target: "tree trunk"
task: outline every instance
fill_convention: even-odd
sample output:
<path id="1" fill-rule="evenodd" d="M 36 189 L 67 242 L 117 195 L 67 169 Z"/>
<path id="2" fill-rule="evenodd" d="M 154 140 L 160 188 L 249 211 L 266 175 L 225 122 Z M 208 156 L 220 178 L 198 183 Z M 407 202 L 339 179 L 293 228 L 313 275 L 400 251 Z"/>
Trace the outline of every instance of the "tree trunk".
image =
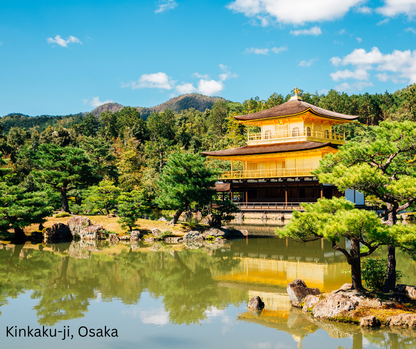
<path id="1" fill-rule="evenodd" d="M 383 287 L 383 291 L 384 293 L 388 293 L 395 290 L 396 284 L 396 264 L 395 251 L 395 247 L 389 244 L 388 249 L 388 261 L 387 266 L 386 279 Z"/>
<path id="2" fill-rule="evenodd" d="M 388 245 L 388 258 L 386 276 L 385 282 L 383 288 L 383 292 L 388 293 L 395 290 L 396 284 L 396 266 L 395 247 L 392 245 Z M 396 209 L 397 205 L 395 205 L 394 209 L 388 216 L 387 225 L 392 226 L 397 223 L 397 218 Z M 386 204 L 388 209 L 394 205 Z"/>
<path id="3" fill-rule="evenodd" d="M 15 227 L 14 230 L 15 234 L 12 240 L 15 241 L 26 241 L 27 239 L 27 237 L 24 232 L 23 229 L 19 227 Z"/>
<path id="4" fill-rule="evenodd" d="M 176 224 L 179 218 L 183 211 L 181 210 L 183 209 L 178 209 L 178 210 L 175 214 L 173 220 L 173 224 Z"/>
<path id="5" fill-rule="evenodd" d="M 348 259 L 348 263 L 350 264 L 351 268 L 352 289 L 358 290 L 360 291 L 364 290 L 363 285 L 362 287 L 361 270 L 361 265 L 360 256 L 359 258 L 360 250 L 359 243 L 356 239 L 351 239 L 351 258 Z"/>
<path id="6" fill-rule="evenodd" d="M 62 211 L 70 213 L 68 201 L 66 189 L 65 188 L 61 188 L 60 190 L 62 203 Z"/>

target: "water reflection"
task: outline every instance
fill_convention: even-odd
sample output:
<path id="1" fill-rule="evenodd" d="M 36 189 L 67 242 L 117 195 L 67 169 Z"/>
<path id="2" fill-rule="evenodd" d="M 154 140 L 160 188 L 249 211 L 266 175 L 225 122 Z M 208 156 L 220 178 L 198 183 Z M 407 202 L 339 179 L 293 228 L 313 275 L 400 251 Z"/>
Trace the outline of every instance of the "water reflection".
<path id="1" fill-rule="evenodd" d="M 259 295 L 267 305 L 261 314 L 241 311 L 236 322 L 254 324 L 289 333 L 300 346 L 310 334 L 324 329 L 332 338 L 352 337 L 354 349 L 364 347 L 369 343 L 374 347 L 411 348 L 415 346 L 415 331 L 407 329 L 386 329 L 382 331 L 363 331 L 357 326 L 337 324 L 317 321 L 290 307 L 285 286 L 295 278 L 303 278 L 310 287 L 317 287 L 323 290 L 332 290 L 349 281 L 349 276 L 341 271 L 349 268 L 344 257 L 334 252 L 329 244 L 323 241 L 317 241 L 306 244 L 298 244 L 288 240 L 266 238 L 234 240 L 226 245 L 205 244 L 200 249 L 184 249 L 178 246 L 160 244 L 156 247 L 145 244 L 121 244 L 73 242 L 69 244 L 41 245 L 14 245 L 0 244 L 0 311 L 11 298 L 17 298 L 28 290 L 37 302 L 33 309 L 40 325 L 52 326 L 60 322 L 84 317 L 97 299 L 105 302 L 120 301 L 126 305 L 137 305 L 145 292 L 162 302 L 163 308 L 141 311 L 142 323 L 155 325 L 178 324 L 200 324 L 221 313 L 231 306 L 244 309 L 249 299 Z M 414 283 L 415 278 L 414 263 L 404 254 L 398 253 L 398 266 L 408 277 L 405 283 Z"/>

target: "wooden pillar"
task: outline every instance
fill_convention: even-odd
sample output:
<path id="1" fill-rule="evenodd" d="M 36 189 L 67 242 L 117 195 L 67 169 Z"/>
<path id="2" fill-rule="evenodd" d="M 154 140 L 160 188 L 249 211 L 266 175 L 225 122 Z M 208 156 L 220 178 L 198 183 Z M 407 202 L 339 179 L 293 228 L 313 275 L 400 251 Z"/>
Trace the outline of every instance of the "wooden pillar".
<path id="1" fill-rule="evenodd" d="M 233 178 L 233 161 L 231 160 L 230 159 L 231 163 L 231 178 Z"/>
<path id="2" fill-rule="evenodd" d="M 232 182 L 230 185 L 230 201 L 233 202 L 233 191 Z"/>
<path id="3" fill-rule="evenodd" d="M 321 183 L 320 188 L 320 197 L 322 200 L 323 196 L 323 186 Z"/>
<path id="4" fill-rule="evenodd" d="M 247 205 L 248 199 L 248 187 L 246 187 L 245 196 L 245 200 Z"/>
<path id="5" fill-rule="evenodd" d="M 287 194 L 288 191 L 288 187 L 286 183 L 285 188 L 285 206 L 287 206 L 288 192 Z"/>

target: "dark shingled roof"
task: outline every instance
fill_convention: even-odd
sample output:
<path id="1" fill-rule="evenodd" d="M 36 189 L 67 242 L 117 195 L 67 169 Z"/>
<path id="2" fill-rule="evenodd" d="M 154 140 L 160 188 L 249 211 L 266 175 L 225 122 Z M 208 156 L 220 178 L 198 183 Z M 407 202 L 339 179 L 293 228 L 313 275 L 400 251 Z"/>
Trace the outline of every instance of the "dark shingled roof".
<path id="1" fill-rule="evenodd" d="M 309 150 L 321 148 L 329 146 L 337 149 L 338 145 L 330 143 L 331 142 L 323 143 L 315 142 L 309 141 L 303 142 L 281 143 L 274 144 L 258 145 L 245 146 L 238 148 L 227 149 L 223 150 L 206 152 L 201 153 L 208 156 L 229 156 L 248 155 L 263 154 L 274 153 L 291 152 L 296 151 Z"/>
<path id="2" fill-rule="evenodd" d="M 269 109 L 251 114 L 236 116 L 234 118 L 241 121 L 263 119 L 277 117 L 282 117 L 300 113 L 310 109 L 313 113 L 332 118 L 340 119 L 345 120 L 355 120 L 360 116 L 347 115 L 323 109 L 315 106 L 306 102 L 299 100 L 292 100 L 287 102 Z"/>

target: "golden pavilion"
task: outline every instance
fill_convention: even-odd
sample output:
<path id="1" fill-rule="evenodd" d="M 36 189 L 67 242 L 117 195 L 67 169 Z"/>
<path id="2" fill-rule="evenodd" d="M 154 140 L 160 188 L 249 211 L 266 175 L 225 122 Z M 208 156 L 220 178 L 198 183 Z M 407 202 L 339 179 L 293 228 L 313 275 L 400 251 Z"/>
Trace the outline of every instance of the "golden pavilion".
<path id="1" fill-rule="evenodd" d="M 228 192 L 234 202 L 240 203 L 240 208 L 277 209 L 290 210 L 299 206 L 300 202 L 314 202 L 319 198 L 325 197 L 329 198 L 342 195 L 334 186 L 320 184 L 310 172 L 318 167 L 320 159 L 326 154 L 337 152 L 338 146 L 345 143 L 345 133 L 335 132 L 335 126 L 353 122 L 358 116 L 347 115 L 323 109 L 303 101 L 298 95 L 299 90 L 295 88 L 295 95 L 287 102 L 264 111 L 234 117 L 239 123 L 260 127 L 261 133 L 248 133 L 247 145 L 243 147 L 202 153 L 210 158 L 231 161 L 231 171 L 222 173 L 216 186 L 218 192 Z"/>

